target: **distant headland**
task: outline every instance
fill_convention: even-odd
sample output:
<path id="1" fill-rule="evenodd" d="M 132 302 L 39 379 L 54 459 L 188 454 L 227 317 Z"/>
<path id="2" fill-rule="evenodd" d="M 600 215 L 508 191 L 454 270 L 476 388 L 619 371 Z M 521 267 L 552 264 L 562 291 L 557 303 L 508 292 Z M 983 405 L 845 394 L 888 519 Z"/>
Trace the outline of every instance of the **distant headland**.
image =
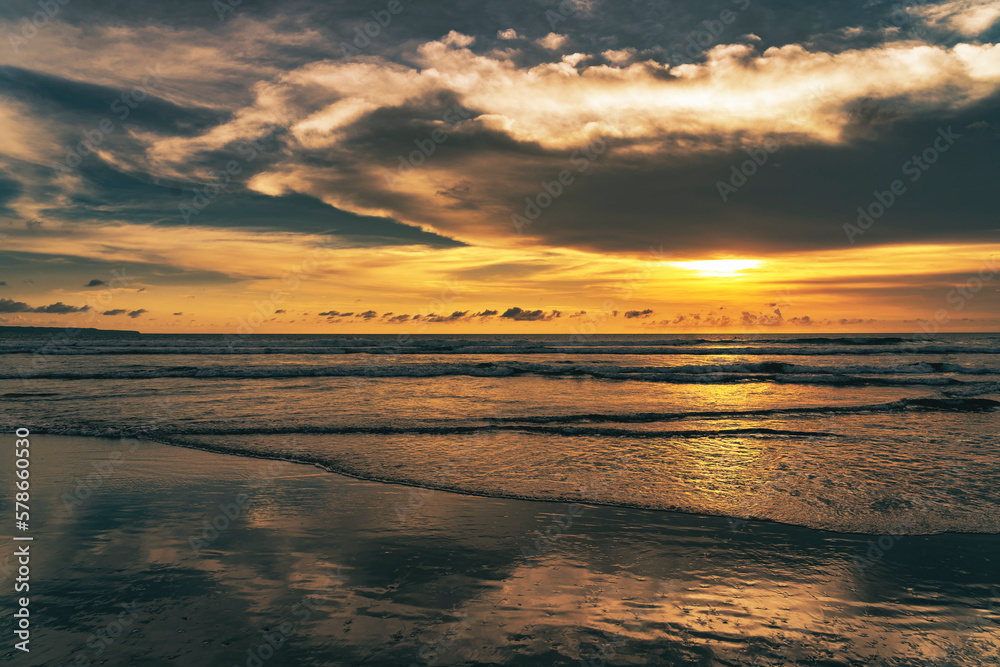
<path id="1" fill-rule="evenodd" d="M 36 336 L 50 334 L 66 334 L 71 332 L 74 337 L 86 338 L 113 337 L 137 338 L 141 336 L 140 332 L 127 330 L 108 330 L 92 328 L 42 327 L 33 326 L 0 326 L 0 337 L 7 338 L 25 336 Z"/>

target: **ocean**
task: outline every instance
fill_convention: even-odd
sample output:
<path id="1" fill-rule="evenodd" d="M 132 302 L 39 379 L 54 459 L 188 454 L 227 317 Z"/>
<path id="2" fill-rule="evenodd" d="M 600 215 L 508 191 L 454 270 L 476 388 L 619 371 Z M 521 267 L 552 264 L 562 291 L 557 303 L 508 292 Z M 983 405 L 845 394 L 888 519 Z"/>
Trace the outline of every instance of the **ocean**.
<path id="1" fill-rule="evenodd" d="M 2 429 L 29 428 L 33 434 L 125 436 L 244 456 L 311 463 L 348 476 L 482 496 L 585 503 L 770 521 L 819 530 L 869 534 L 1000 533 L 1000 464 L 996 438 L 1000 421 L 1000 334 L 901 335 L 597 335 L 575 338 L 553 335 L 346 336 L 336 335 L 146 335 L 130 337 L 48 336 L 36 333 L 0 339 Z"/>

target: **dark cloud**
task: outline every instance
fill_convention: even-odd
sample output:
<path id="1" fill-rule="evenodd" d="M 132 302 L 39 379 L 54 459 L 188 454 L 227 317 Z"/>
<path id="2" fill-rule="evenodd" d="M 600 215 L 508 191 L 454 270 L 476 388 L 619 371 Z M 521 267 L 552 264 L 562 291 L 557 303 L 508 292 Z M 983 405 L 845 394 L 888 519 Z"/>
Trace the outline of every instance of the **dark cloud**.
<path id="1" fill-rule="evenodd" d="M 433 247 L 457 247 L 465 244 L 394 220 L 345 212 L 308 196 L 297 194 L 275 197 L 248 191 L 243 185 L 248 178 L 282 157 L 281 142 L 275 139 L 251 161 L 238 151 L 240 143 L 193 158 L 190 167 L 217 171 L 233 159 L 241 166 L 241 174 L 228 184 L 224 195 L 213 199 L 208 207 L 191 209 L 190 203 L 205 184 L 201 180 L 166 182 L 133 169 L 124 171 L 89 156 L 73 169 L 82 184 L 66 200 L 67 206 L 47 206 L 48 215 L 73 220 L 119 220 L 126 215 L 131 221 L 171 225 L 195 224 L 222 227 L 240 227 L 309 232 L 326 231 L 344 239 L 349 246 L 421 244 Z M 115 128 L 101 138 L 100 149 L 125 156 L 127 160 L 144 150 L 109 107 L 122 94 L 118 89 L 62 78 L 21 68 L 0 66 L 0 88 L 51 121 L 66 121 L 63 142 L 74 147 L 83 139 L 82 131 L 96 132 L 101 120 L 110 120 Z M 179 106 L 150 96 L 128 113 L 127 126 L 174 137 L 185 137 L 201 134 L 230 119 L 231 112 Z M 0 173 L 0 211 L 6 199 L 18 195 L 25 187 Z M 26 224 L 29 229 L 41 228 L 41 220 L 29 220 Z M 180 205 L 188 204 L 187 219 Z"/>
<path id="2" fill-rule="evenodd" d="M 91 279 L 84 287 L 92 287 L 103 286 L 107 284 L 105 281 L 98 279 Z"/>
<path id="3" fill-rule="evenodd" d="M 553 311 L 547 314 L 542 310 L 527 311 L 518 307 L 514 307 L 506 310 L 500 317 L 504 319 L 510 319 L 516 321 L 547 321 L 552 319 L 557 316 L 558 311 Z"/>
<path id="4" fill-rule="evenodd" d="M 646 309 L 641 311 L 637 310 L 628 311 L 624 314 L 627 319 L 644 318 L 650 317 L 654 311 L 649 309 Z"/>
<path id="5" fill-rule="evenodd" d="M 107 118 L 113 123 L 113 130 L 102 138 L 102 148 L 112 141 L 127 146 L 129 139 L 117 111 L 111 108 L 115 101 L 120 99 L 123 91 L 117 88 L 60 77 L 24 68 L 0 65 L 0 87 L 21 99 L 25 104 L 42 111 L 52 118 L 71 117 L 76 119 L 76 131 L 66 138 L 76 143 L 82 139 L 80 132 L 98 127 L 101 120 Z M 145 88 L 146 98 L 129 110 L 127 120 L 129 124 L 137 124 L 166 133 L 185 136 L 199 134 L 225 119 L 229 113 L 216 109 L 180 106 L 158 97 L 154 79 L 148 79 L 151 84 Z"/>
<path id="6" fill-rule="evenodd" d="M 364 319 L 369 320 L 374 319 L 378 317 L 378 313 L 373 310 L 369 310 L 362 313 L 357 314 L 355 317 Z"/>
<path id="7" fill-rule="evenodd" d="M 183 314 L 183 312 L 177 312 L 172 314 L 174 315 L 172 316 L 182 316 Z"/>
<path id="8" fill-rule="evenodd" d="M 359 215 L 335 208 L 306 195 L 290 195 L 275 197 L 235 189 L 231 194 L 216 200 L 199 214 L 191 217 L 192 223 L 218 227 L 235 227 L 332 234 L 345 246 L 408 245 L 422 245 L 439 248 L 460 247 L 465 243 L 387 218 Z M 162 208 L 149 212 L 154 216 L 158 216 L 161 224 L 182 225 L 185 221 L 175 202 L 170 216 L 164 216 Z M 137 207 L 145 204 L 137 201 Z"/>
<path id="9" fill-rule="evenodd" d="M 77 307 L 67 305 L 61 302 L 58 302 L 47 306 L 36 308 L 34 312 L 56 314 L 63 314 L 90 311 L 89 306 Z"/>
<path id="10" fill-rule="evenodd" d="M 128 316 L 131 318 L 137 318 L 150 311 L 144 309 L 139 309 L 128 312 Z"/>
<path id="11" fill-rule="evenodd" d="M 32 307 L 28 303 L 15 301 L 4 298 L 0 300 L 0 313 L 14 313 L 27 312 L 51 314 L 66 314 L 71 313 L 86 312 L 90 310 L 90 306 L 76 307 L 67 305 L 61 302 L 57 302 L 46 306 Z"/>
<path id="12" fill-rule="evenodd" d="M 103 312 L 102 315 L 109 316 L 114 316 L 123 315 L 127 313 L 127 309 L 114 309 L 108 310 Z"/>
<path id="13" fill-rule="evenodd" d="M 0 213 L 7 215 L 14 215 L 14 211 L 7 205 L 23 193 L 23 187 L 19 181 L 12 177 L 0 171 Z"/>
<path id="14" fill-rule="evenodd" d="M 469 311 L 456 311 L 449 315 L 439 315 L 431 314 L 425 318 L 425 321 L 433 323 L 449 323 L 466 320 L 468 319 Z"/>
<path id="15" fill-rule="evenodd" d="M 31 312 L 32 308 L 27 303 L 21 302 L 16 302 L 12 300 L 4 298 L 0 298 L 0 312 L 7 313 L 27 312 Z"/>
<path id="16" fill-rule="evenodd" d="M 283 314 L 287 312 L 286 310 L 282 309 L 278 310 L 276 310 L 274 314 Z"/>
<path id="17" fill-rule="evenodd" d="M 545 243 L 599 251 L 642 252 L 652 245 L 667 241 L 677 254 L 698 255 L 705 252 L 761 253 L 902 243 L 997 242 L 997 228 L 990 192 L 992 156 L 1000 153 L 1000 138 L 962 129 L 972 119 L 986 117 L 1000 123 L 1000 98 L 994 97 L 947 121 L 962 137 L 915 182 L 902 171 L 906 162 L 933 144 L 943 123 L 941 118 L 899 121 L 881 131 L 878 139 L 836 146 L 782 146 L 726 201 L 722 200 L 716 184 L 730 180 L 733 167 L 750 159 L 742 149 L 681 159 L 664 156 L 631 166 L 617 163 L 612 145 L 600 166 L 579 179 L 582 184 L 541 215 L 525 232 Z M 908 190 L 852 245 L 843 227 L 857 222 L 859 208 L 876 202 L 876 192 L 886 192 L 894 180 L 902 180 Z M 621 224 L 606 225 L 609 218 Z M 512 196 L 510 206 L 518 211 Z"/>
<path id="18" fill-rule="evenodd" d="M 745 327 L 775 327 L 783 325 L 785 321 L 780 309 L 776 309 L 771 313 L 753 313 L 746 311 L 742 312 L 740 318 L 740 324 Z"/>
<path id="19" fill-rule="evenodd" d="M 660 326 L 668 327 L 670 326 L 683 328 L 686 327 L 702 327 L 727 328 L 735 324 L 734 320 L 730 316 L 711 311 L 706 314 L 698 313 L 677 314 L 671 319 L 650 323 Z"/>
<path id="20" fill-rule="evenodd" d="M 67 283 L 85 283 L 91 279 L 86 276 L 104 275 L 106 282 L 115 287 L 130 287 L 137 282 L 154 282 L 159 285 L 204 287 L 208 285 L 230 285 L 237 282 L 236 278 L 216 271 L 202 270 L 193 270 L 161 263 L 130 262 L 124 267 L 122 263 L 65 254 L 3 251 L 0 240 L 0 266 L 7 270 L 33 276 L 37 285 L 54 290 L 64 288 Z M 85 230 L 59 230 L 64 238 L 75 241 L 85 238 Z M 114 279 L 115 275 L 127 279 L 127 283 Z"/>

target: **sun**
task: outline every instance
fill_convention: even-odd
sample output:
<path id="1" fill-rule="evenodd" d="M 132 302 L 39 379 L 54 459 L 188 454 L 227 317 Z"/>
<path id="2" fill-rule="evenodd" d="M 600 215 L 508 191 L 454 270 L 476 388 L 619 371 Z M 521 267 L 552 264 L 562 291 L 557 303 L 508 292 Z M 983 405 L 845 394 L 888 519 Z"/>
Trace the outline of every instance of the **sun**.
<path id="1" fill-rule="evenodd" d="M 675 267 L 697 272 L 701 275 L 716 277 L 729 277 L 742 275 L 744 271 L 756 268 L 762 264 L 762 260 L 746 259 L 719 259 L 717 260 L 705 260 L 678 262 L 673 263 Z"/>

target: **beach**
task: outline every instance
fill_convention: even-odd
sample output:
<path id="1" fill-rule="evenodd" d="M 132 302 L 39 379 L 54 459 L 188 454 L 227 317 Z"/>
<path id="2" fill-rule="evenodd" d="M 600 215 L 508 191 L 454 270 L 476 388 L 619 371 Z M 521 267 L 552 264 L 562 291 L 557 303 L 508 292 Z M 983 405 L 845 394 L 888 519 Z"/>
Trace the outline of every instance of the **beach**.
<path id="1" fill-rule="evenodd" d="M 717 665 L 783 664 L 992 665 L 1000 645 L 999 535 L 878 536 L 841 534 L 773 523 L 606 506 L 479 497 L 354 479 L 302 464 L 206 452 L 136 440 L 34 435 L 32 441 L 35 484 L 31 605 L 33 628 L 30 655 L 4 647 L 3 659 L 14 665 L 126 664 L 145 665 L 412 665 L 690 664 Z M 4 507 L 10 505 L 11 471 L 3 469 Z"/>
<path id="2" fill-rule="evenodd" d="M 156 3 L 5 0 L 0 7 L 0 121 L 0 558 L 0 666 L 413 667 L 1000 667 L 1000 276 L 995 157 L 1000 151 L 1000 0 L 885 2 L 494 0 L 483 2 L 174 0 Z"/>

